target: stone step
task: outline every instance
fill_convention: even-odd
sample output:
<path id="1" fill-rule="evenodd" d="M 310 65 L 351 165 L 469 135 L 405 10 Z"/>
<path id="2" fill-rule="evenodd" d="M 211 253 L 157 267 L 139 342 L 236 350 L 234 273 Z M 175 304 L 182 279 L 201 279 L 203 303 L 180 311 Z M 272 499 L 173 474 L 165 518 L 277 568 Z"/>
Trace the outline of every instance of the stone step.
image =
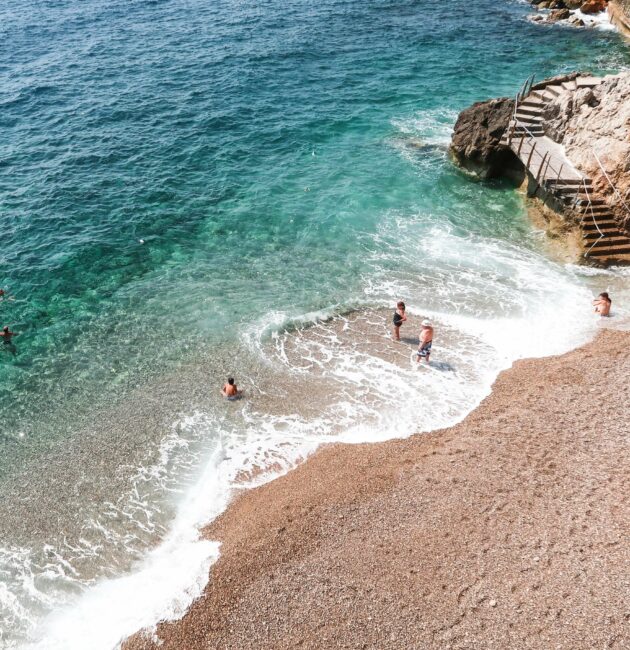
<path id="1" fill-rule="evenodd" d="M 518 123 L 523 122 L 528 123 L 532 123 L 540 124 L 542 121 L 542 114 L 523 112 L 519 109 L 515 116 L 515 121 Z"/>
<path id="2" fill-rule="evenodd" d="M 564 90 L 561 85 L 549 85 L 545 87 L 545 93 L 548 95 L 546 96 L 551 98 L 558 97 Z"/>
<path id="3" fill-rule="evenodd" d="M 544 110 L 540 107 L 534 106 L 530 106 L 521 104 L 518 106 L 517 115 L 516 113 L 517 119 L 519 114 L 535 116 L 542 116 Z"/>
<path id="4" fill-rule="evenodd" d="M 606 238 L 611 237 L 626 237 L 618 229 L 612 228 L 602 228 L 594 229 L 583 232 L 583 239 L 591 241 L 598 239 L 603 233 Z"/>
<path id="5" fill-rule="evenodd" d="M 550 183 L 554 183 L 561 186 L 565 185 L 566 186 L 580 186 L 586 183 L 587 187 L 590 187 L 592 182 L 589 178 L 579 179 L 571 179 L 561 178 L 557 180 L 553 179 L 548 180 Z"/>
<path id="6" fill-rule="evenodd" d="M 582 219 L 585 221 L 592 222 L 590 221 L 596 222 L 599 224 L 606 222 L 615 222 L 615 217 L 611 212 L 601 213 L 595 213 L 591 214 L 589 209 L 589 211 L 585 211 L 582 215 Z"/>
<path id="7" fill-rule="evenodd" d="M 583 208 L 585 213 L 590 211 L 589 205 L 593 207 L 608 207 L 604 199 L 590 198 L 590 205 L 588 200 L 585 195 L 578 193 L 576 202 L 576 206 Z M 568 200 L 573 201 L 576 197 L 576 195 L 567 195 L 562 197 L 565 202 Z"/>
<path id="8" fill-rule="evenodd" d="M 582 221 L 582 227 L 585 231 L 598 230 L 598 227 L 600 230 L 611 229 L 617 229 L 618 227 L 616 221 L 612 220 L 607 220 L 594 222 L 593 220 L 586 220 L 586 219 Z"/>
<path id="9" fill-rule="evenodd" d="M 625 266 L 630 265 L 630 254 L 615 254 L 608 259 L 604 258 L 606 262 L 610 261 L 614 265 L 621 265 Z M 603 258 L 598 258 L 596 259 L 600 260 Z"/>
<path id="10" fill-rule="evenodd" d="M 547 103 L 545 99 L 533 93 L 531 93 L 526 99 L 519 103 L 519 107 L 537 108 L 544 107 Z"/>
<path id="11" fill-rule="evenodd" d="M 619 256 L 630 256 L 630 240 L 626 245 L 619 245 L 604 247 L 597 247 L 592 249 L 587 255 L 588 257 L 609 258 L 613 258 L 615 259 Z"/>
<path id="12" fill-rule="evenodd" d="M 590 247 L 591 251 L 604 248 L 609 249 L 613 247 L 626 246 L 630 249 L 630 239 L 624 236 L 612 237 L 606 236 L 600 239 L 588 240 L 588 246 Z"/>
<path id="13" fill-rule="evenodd" d="M 584 186 L 582 183 L 576 184 L 568 184 L 560 179 L 560 182 L 556 179 L 548 179 L 552 186 L 550 189 L 561 194 L 570 194 L 574 195 L 579 194 L 583 197 L 584 201 L 587 202 L 587 195 L 583 191 Z M 587 184 L 587 189 L 590 190 L 590 185 Z M 591 196 L 591 202 L 594 200 Z"/>
<path id="14" fill-rule="evenodd" d="M 594 87 L 600 84 L 603 79 L 591 76 L 584 76 L 576 78 L 576 83 L 578 88 L 589 87 Z"/>
<path id="15" fill-rule="evenodd" d="M 539 130 L 544 132 L 542 125 L 542 121 L 531 116 L 519 116 L 519 123 L 528 130 L 532 132 L 532 128 Z"/>
<path id="16" fill-rule="evenodd" d="M 572 81 L 566 81 L 561 84 L 564 89 L 569 91 L 573 91 L 577 89 L 577 85 L 575 81 L 571 80 Z"/>
<path id="17" fill-rule="evenodd" d="M 530 101 L 535 101 L 533 100 L 539 101 L 543 104 L 547 104 L 549 97 L 545 95 L 545 89 L 538 90 L 532 91 L 524 101 L 524 103 L 528 103 Z"/>
<path id="18" fill-rule="evenodd" d="M 590 205 L 586 202 L 584 202 L 584 212 L 590 214 L 592 213 L 597 214 L 611 214 L 610 207 L 603 199 L 597 199 L 591 196 L 591 201 Z M 595 201 L 599 201 L 599 203 L 595 203 Z"/>

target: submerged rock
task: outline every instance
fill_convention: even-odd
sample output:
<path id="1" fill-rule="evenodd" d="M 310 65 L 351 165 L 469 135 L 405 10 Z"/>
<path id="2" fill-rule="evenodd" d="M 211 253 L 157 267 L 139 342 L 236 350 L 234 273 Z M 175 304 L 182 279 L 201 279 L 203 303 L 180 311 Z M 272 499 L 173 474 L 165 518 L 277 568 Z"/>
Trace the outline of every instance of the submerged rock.
<path id="1" fill-rule="evenodd" d="M 577 15 L 576 14 L 572 14 L 569 18 L 567 22 L 573 26 L 578 27 L 584 27 L 585 25 L 584 21 Z"/>
<path id="2" fill-rule="evenodd" d="M 514 109 L 514 100 L 509 98 L 501 98 L 482 102 L 478 102 L 461 112 L 455 125 L 450 148 L 451 153 L 459 164 L 466 169 L 473 172 L 482 178 L 490 178 L 504 175 L 508 169 L 515 169 L 519 163 L 511 150 L 499 142 L 511 119 Z"/>
<path id="3" fill-rule="evenodd" d="M 555 22 L 568 19 L 571 15 L 570 9 L 564 8 L 562 9 L 557 9 L 552 11 L 549 16 L 549 22 Z"/>

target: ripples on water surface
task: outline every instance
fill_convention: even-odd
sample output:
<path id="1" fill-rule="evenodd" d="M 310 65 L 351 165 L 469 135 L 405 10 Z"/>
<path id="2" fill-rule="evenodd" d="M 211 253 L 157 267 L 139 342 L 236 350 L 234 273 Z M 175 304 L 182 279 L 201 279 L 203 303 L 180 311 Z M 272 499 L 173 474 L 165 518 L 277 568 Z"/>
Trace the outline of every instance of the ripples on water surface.
<path id="1" fill-rule="evenodd" d="M 215 545 L 195 543 L 195 526 L 224 507 L 226 485 L 259 482 L 335 436 L 351 440 L 376 439 L 443 425 L 460 417 L 485 394 L 495 373 L 517 356 L 555 352 L 583 340 L 591 327 L 582 307 L 594 287 L 622 288 L 625 277 L 617 273 L 587 273 L 547 260 L 525 217 L 521 199 L 509 186 L 474 184 L 451 166 L 445 149 L 458 111 L 472 101 L 515 91 L 532 70 L 541 76 L 576 68 L 604 72 L 626 67 L 630 58 L 614 34 L 540 27 L 525 22 L 526 5 L 516 2 L 330 1 L 318 2 L 59 2 L 0 3 L 0 207 L 1 211 L 0 282 L 14 299 L 0 302 L 0 317 L 17 331 L 18 356 L 0 355 L 0 647 L 19 647 L 29 638 L 47 648 L 111 647 L 124 634 L 168 611 L 179 611 L 202 585 Z M 411 357 L 421 315 L 431 315 L 437 323 L 435 370 L 417 370 Z M 403 296 L 413 311 L 401 347 L 387 343 L 388 307 Z M 216 399 L 216 387 L 233 371 L 247 391 L 247 399 L 229 406 Z M 550 336 L 533 348 L 528 342 L 529 326 L 542 320 Z"/>

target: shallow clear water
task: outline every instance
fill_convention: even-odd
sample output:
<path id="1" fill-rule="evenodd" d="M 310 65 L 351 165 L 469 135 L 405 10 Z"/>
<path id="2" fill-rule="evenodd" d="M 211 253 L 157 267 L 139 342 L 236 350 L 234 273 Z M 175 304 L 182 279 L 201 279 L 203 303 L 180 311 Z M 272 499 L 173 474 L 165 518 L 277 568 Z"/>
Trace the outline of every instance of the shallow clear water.
<path id="1" fill-rule="evenodd" d="M 508 184 L 476 184 L 450 164 L 446 149 L 457 112 L 475 100 L 515 92 L 531 71 L 542 77 L 577 68 L 603 73 L 629 66 L 630 54 L 614 33 L 530 25 L 525 3 L 457 0 L 439 6 L 425 1 L 222 2 L 206 0 L 56 2 L 0 3 L 0 168 L 0 283 L 9 294 L 0 304 L 0 318 L 18 332 L 16 356 L 0 354 L 0 648 L 45 638 L 46 647 L 109 647 L 134 627 L 174 608 L 168 596 L 200 580 L 217 549 L 195 542 L 194 528 L 220 510 L 232 482 L 255 481 L 286 468 L 327 438 L 374 439 L 445 425 L 462 416 L 483 397 L 497 371 L 519 356 L 559 352 L 587 338 L 594 325 L 584 306 L 595 289 L 625 290 L 627 274 L 566 267 L 547 258 L 541 237 L 529 225 L 521 197 Z M 436 320 L 436 371 L 417 369 L 411 355 L 420 315 Z M 407 341 L 397 348 L 387 344 L 388 308 L 402 296 L 416 319 L 402 328 Z M 226 408 L 215 391 L 232 371 L 247 391 L 247 398 Z M 530 342 L 530 327 L 544 321 L 547 340 Z M 124 596 L 135 589 L 146 608 L 134 610 Z M 106 629 L 95 628 L 95 610 Z"/>

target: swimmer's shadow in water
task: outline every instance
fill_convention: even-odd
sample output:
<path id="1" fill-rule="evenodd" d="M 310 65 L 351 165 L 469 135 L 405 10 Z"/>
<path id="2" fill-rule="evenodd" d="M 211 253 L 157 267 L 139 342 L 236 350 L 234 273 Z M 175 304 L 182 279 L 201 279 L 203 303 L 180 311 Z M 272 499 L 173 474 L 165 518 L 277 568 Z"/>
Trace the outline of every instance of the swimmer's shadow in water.
<path id="1" fill-rule="evenodd" d="M 429 366 L 433 369 L 445 372 L 456 372 L 456 368 L 447 362 L 441 361 L 431 361 Z"/>
<path id="2" fill-rule="evenodd" d="M 400 341 L 402 343 L 411 344 L 409 345 L 419 346 L 419 338 L 417 337 L 407 337 L 401 336 Z"/>

